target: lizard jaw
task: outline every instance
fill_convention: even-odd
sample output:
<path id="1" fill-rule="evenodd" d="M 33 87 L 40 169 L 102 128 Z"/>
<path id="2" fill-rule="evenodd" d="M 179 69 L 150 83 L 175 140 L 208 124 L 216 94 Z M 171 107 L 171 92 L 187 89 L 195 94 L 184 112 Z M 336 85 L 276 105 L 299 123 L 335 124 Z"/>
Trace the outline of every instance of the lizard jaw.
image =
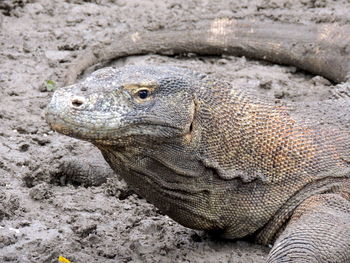
<path id="1" fill-rule="evenodd" d="M 75 96 L 64 88 L 55 92 L 50 103 L 46 108 L 45 113 L 46 121 L 52 129 L 62 134 L 79 139 L 91 142 L 97 145 L 121 145 L 130 144 L 133 137 L 142 136 L 155 139 L 169 138 L 176 136 L 180 136 L 184 133 L 183 129 L 170 124 L 165 121 L 155 117 L 147 116 L 129 116 L 121 113 L 124 111 L 105 112 L 91 111 L 87 110 L 86 99 L 81 96 Z"/>

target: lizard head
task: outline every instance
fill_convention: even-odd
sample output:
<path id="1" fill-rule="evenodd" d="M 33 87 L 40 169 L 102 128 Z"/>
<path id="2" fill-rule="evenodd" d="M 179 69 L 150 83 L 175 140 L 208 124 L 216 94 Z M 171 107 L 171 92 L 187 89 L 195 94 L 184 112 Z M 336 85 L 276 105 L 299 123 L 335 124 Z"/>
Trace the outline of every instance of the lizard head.
<path id="1" fill-rule="evenodd" d="M 194 112 L 193 94 L 192 87 L 193 78 L 188 77 L 193 73 L 189 70 L 171 67 L 131 66 L 121 68 L 105 68 L 95 72 L 83 81 L 77 84 L 58 89 L 54 94 L 46 110 L 46 119 L 51 128 L 66 135 L 89 141 L 97 145 L 111 145 L 126 144 L 128 140 L 141 137 L 160 142 L 162 139 L 184 135 L 189 131 Z"/>

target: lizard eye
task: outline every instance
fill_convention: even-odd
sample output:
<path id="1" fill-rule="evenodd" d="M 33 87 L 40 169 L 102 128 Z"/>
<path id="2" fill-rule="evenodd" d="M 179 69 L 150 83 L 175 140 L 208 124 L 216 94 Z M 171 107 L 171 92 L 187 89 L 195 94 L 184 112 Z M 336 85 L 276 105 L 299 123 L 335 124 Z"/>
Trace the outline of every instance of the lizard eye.
<path id="1" fill-rule="evenodd" d="M 148 97 L 149 93 L 147 89 L 141 89 L 143 90 L 139 90 L 138 93 L 138 97 L 141 99 L 146 99 Z"/>

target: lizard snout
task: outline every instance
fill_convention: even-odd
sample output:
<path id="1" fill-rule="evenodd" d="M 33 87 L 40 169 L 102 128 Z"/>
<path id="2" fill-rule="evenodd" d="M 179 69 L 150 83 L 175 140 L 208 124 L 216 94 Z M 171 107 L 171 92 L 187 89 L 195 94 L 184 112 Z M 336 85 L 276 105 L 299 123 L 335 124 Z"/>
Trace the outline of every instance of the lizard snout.
<path id="1" fill-rule="evenodd" d="M 85 108 L 86 102 L 85 98 L 81 96 L 74 96 L 71 100 L 71 107 L 75 109 L 81 110 Z"/>

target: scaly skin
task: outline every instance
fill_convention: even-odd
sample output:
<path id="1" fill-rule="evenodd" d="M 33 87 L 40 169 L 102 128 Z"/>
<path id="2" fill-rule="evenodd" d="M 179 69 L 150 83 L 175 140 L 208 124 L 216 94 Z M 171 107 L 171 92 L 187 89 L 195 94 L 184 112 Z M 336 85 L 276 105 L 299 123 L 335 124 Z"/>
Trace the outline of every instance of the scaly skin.
<path id="1" fill-rule="evenodd" d="M 73 84 L 81 73 L 88 67 L 102 62 L 108 62 L 113 59 L 133 55 L 153 53 L 169 55 L 180 54 L 189 52 L 206 55 L 214 55 L 227 54 L 265 60 L 281 64 L 292 65 L 318 75 L 323 76 L 336 82 L 343 82 L 349 80 L 350 62 L 350 26 L 340 26 L 336 24 L 311 25 L 251 22 L 221 18 L 191 30 L 183 31 L 170 31 L 166 30 L 151 32 L 135 32 L 131 34 L 120 36 L 107 47 L 95 46 L 80 55 L 70 66 L 65 77 L 65 85 Z"/>
<path id="2" fill-rule="evenodd" d="M 170 67 L 132 66 L 118 69 L 108 68 L 97 71 L 82 82 L 56 91 L 46 111 L 47 122 L 55 130 L 64 134 L 91 142 L 99 148 L 110 165 L 135 191 L 179 223 L 187 227 L 221 233 L 223 237 L 232 239 L 253 235 L 259 243 L 267 245 L 275 241 L 267 262 L 350 262 L 350 187 L 350 150 L 349 131 L 350 115 L 348 111 L 350 100 L 346 99 L 333 100 L 319 103 L 284 105 L 265 99 L 256 98 L 226 83 L 183 69 Z M 328 40 L 310 44 L 315 39 L 313 27 L 300 26 L 312 35 L 300 36 L 310 40 L 304 47 L 312 46 L 308 52 L 321 55 L 315 59 L 310 56 L 298 58 L 293 51 L 286 49 L 280 54 L 263 43 L 271 33 L 280 44 L 279 48 L 284 46 L 285 36 L 294 34 L 276 30 L 282 25 L 273 25 L 270 32 L 259 25 L 249 29 L 250 41 L 242 40 L 248 47 L 242 46 L 240 50 L 251 50 L 259 47 L 259 40 L 262 48 L 257 54 L 268 54 L 281 56 L 273 61 L 291 62 L 313 72 L 323 73 L 330 69 L 329 56 L 338 64 L 331 65 L 338 70 L 322 74 L 335 80 L 347 80 L 349 55 L 346 50 L 348 35 L 343 39 L 331 30 L 327 35 L 338 36 L 332 49 Z M 181 51 L 185 45 L 188 50 L 193 42 L 186 46 L 184 40 L 178 40 L 179 48 L 172 46 L 169 50 Z M 75 77 L 87 64 L 82 59 L 80 68 L 70 75 Z M 349 30 L 331 26 L 338 32 Z M 212 36 L 207 31 L 207 39 L 218 33 L 214 31 Z M 226 42 L 221 44 L 221 51 L 225 49 Z M 296 28 L 284 25 L 282 29 Z"/>

